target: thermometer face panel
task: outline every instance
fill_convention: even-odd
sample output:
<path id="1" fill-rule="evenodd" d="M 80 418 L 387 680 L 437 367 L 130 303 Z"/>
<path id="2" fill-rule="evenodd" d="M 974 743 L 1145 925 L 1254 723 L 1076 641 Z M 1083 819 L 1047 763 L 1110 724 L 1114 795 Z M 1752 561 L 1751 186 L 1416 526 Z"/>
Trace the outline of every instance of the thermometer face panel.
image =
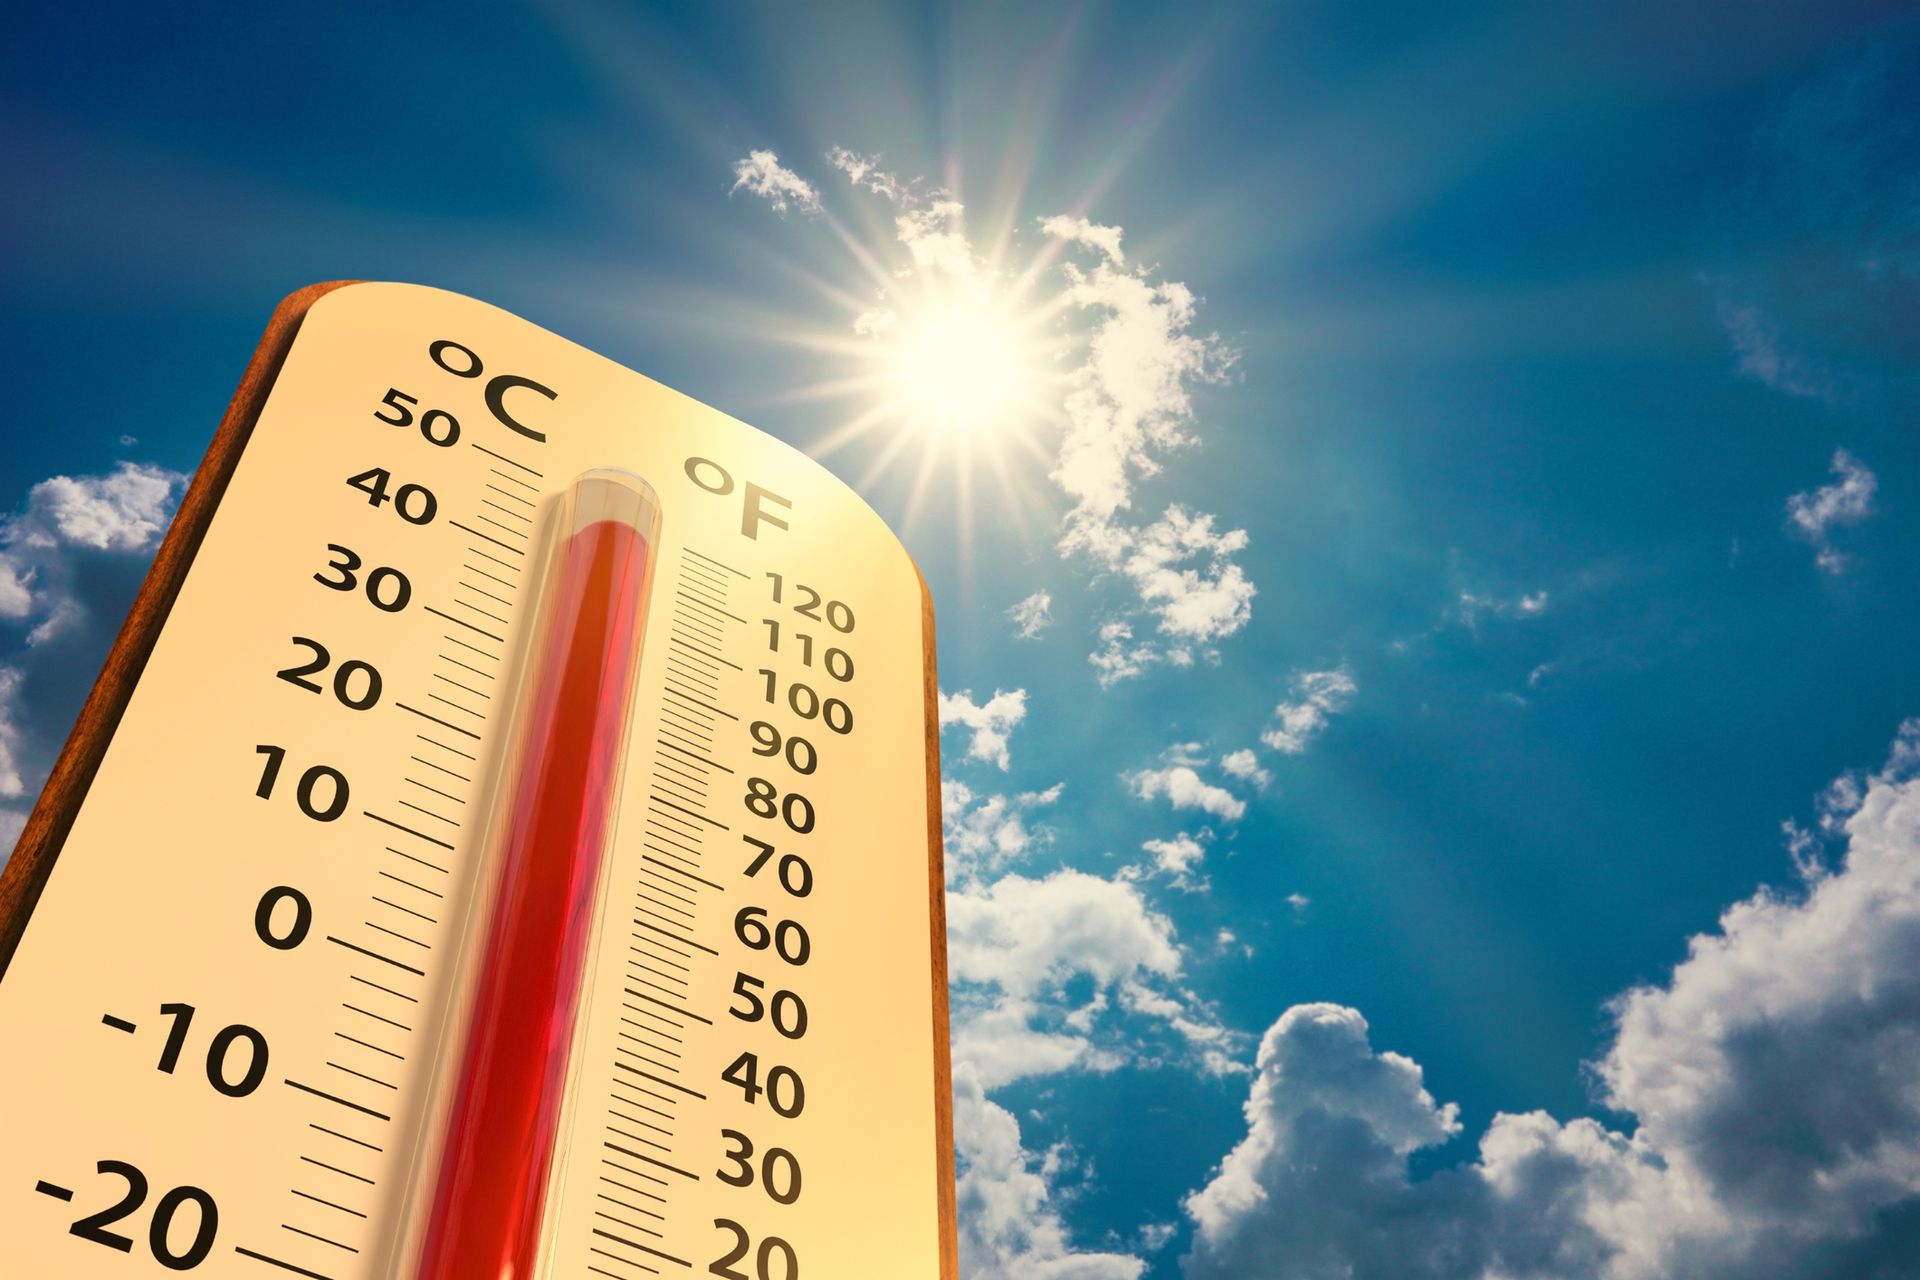
<path id="1" fill-rule="evenodd" d="M 9 1268 L 26 1275 L 383 1277 L 405 1267 L 418 1227 L 430 1105 L 448 1069 L 445 1028 L 471 984 L 467 929 L 495 815 L 496 779 L 536 602 L 538 547 L 557 495 L 585 471 L 617 466 L 651 484 L 661 511 L 626 750 L 571 1050 L 537 1274 L 558 1276 L 909 1277 L 942 1275 L 951 1247 L 940 942 L 936 936 L 922 585 L 884 523 L 828 472 L 776 440 L 495 308 L 423 287 L 364 283 L 327 293 L 307 312 L 0 984 L 0 1094 L 12 1103 L 0 1152 L 0 1216 Z"/>

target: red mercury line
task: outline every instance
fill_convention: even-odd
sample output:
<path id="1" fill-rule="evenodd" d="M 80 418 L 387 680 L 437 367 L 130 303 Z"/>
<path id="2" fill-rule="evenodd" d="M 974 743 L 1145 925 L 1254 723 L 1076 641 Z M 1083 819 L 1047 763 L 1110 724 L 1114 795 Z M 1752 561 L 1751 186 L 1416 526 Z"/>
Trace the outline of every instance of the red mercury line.
<path id="1" fill-rule="evenodd" d="M 453 1085 L 445 1144 L 428 1214 L 417 1273 L 420 1280 L 527 1280 L 534 1274 L 547 1187 L 559 1137 L 560 1110 L 584 979 L 597 885 L 614 815 L 629 699 L 639 659 L 652 559 L 647 536 L 658 529 L 651 492 L 633 478 L 598 472 L 576 482 L 571 530 L 555 550 L 543 642 L 529 668 L 519 756 L 500 775 L 510 782 L 498 855 L 498 891 L 478 964 L 469 1033 Z"/>

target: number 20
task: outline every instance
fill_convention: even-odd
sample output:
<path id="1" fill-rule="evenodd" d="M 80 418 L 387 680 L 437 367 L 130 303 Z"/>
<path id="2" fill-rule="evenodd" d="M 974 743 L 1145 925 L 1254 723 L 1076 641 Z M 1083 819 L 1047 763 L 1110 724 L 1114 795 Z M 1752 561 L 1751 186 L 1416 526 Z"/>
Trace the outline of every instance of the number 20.
<path id="1" fill-rule="evenodd" d="M 797 1255 L 793 1247 L 783 1239 L 771 1236 L 764 1238 L 755 1252 L 755 1275 L 750 1277 L 745 1273 L 734 1269 L 733 1264 L 746 1258 L 751 1246 L 749 1232 L 737 1222 L 727 1219 L 714 1219 L 714 1225 L 732 1234 L 735 1242 L 727 1253 L 709 1265 L 709 1273 L 731 1280 L 799 1280 L 800 1272 Z M 782 1260 L 782 1266 L 776 1275 L 771 1261 L 777 1254 Z"/>

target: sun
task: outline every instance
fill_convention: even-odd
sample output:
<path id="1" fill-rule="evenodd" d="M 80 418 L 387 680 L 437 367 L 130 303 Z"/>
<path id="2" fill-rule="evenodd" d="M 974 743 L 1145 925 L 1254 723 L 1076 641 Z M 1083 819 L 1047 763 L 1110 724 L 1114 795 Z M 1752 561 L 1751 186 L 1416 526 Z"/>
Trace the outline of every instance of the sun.
<path id="1" fill-rule="evenodd" d="M 896 429 L 978 442 L 1046 413 L 1052 379 L 1043 341 L 1033 318 L 1020 314 L 1007 298 L 997 297 L 986 287 L 939 290 L 935 296 L 918 296 L 901 310 L 878 308 L 862 315 L 855 328 L 871 341 L 864 358 L 870 367 L 871 392 L 888 410 Z"/>
<path id="2" fill-rule="evenodd" d="M 1054 270 L 1063 250 L 1058 235 L 1028 241 L 1010 201 L 989 200 L 983 221 L 971 227 L 959 198 L 878 172 L 855 156 L 834 159 L 872 200 L 856 226 L 820 209 L 823 223 L 846 253 L 852 272 L 842 275 L 799 266 L 800 274 L 837 315 L 824 323 L 815 315 L 780 327 L 780 338 L 811 353 L 817 377 L 790 388 L 783 399 L 821 404 L 833 420 L 804 446 L 811 456 L 826 463 L 848 450 L 861 460 L 849 482 L 913 523 L 923 507 L 954 513 L 966 541 L 976 492 L 998 523 L 1047 519 L 1048 476 L 1073 389 L 1075 354 L 1086 339 L 1068 322 L 1076 301 Z"/>

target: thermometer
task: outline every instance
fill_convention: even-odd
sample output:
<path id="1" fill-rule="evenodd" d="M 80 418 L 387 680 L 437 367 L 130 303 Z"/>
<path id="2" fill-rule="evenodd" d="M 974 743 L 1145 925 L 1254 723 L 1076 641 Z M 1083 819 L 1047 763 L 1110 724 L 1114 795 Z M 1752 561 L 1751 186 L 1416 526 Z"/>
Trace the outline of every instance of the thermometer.
<path id="1" fill-rule="evenodd" d="M 736 1280 L 956 1275 L 931 617 L 920 577 L 896 539 L 853 492 L 783 443 L 493 307 L 413 285 L 315 286 L 282 305 L 0 884 L 0 1093 L 10 1108 L 0 1152 L 0 1271 L 31 1276 L 442 1277 L 716 1276 Z"/>

